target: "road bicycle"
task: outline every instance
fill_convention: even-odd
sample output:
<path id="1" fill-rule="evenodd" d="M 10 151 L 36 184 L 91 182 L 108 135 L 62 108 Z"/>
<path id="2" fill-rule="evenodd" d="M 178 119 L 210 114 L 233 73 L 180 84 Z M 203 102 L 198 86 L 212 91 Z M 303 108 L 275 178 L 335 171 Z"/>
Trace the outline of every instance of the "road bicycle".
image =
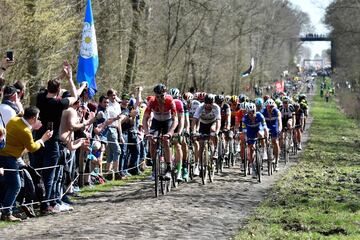
<path id="1" fill-rule="evenodd" d="M 154 140 L 156 144 L 156 153 L 155 160 L 153 160 L 153 171 L 155 180 L 154 181 L 155 197 L 158 197 L 160 192 L 161 192 L 162 195 L 166 195 L 167 193 L 171 191 L 171 179 L 165 179 L 164 177 L 166 170 L 167 167 L 165 162 L 164 153 L 164 148 L 162 143 L 163 135 L 161 134 L 158 136 L 154 136 L 148 135 L 147 138 L 152 138 L 153 142 Z"/>
<path id="2" fill-rule="evenodd" d="M 199 165 L 200 169 L 200 175 L 204 186 L 207 182 L 208 178 L 209 178 L 209 182 L 213 182 L 214 180 L 214 175 L 215 169 L 214 164 L 213 153 L 214 155 L 210 142 L 210 135 L 208 134 L 200 134 L 195 138 L 199 139 L 200 147 L 200 152 L 199 150 L 200 157 L 200 161 Z"/>
<path id="3" fill-rule="evenodd" d="M 252 139 L 247 139 L 255 142 L 253 145 L 254 149 L 253 154 L 253 170 L 255 169 L 256 171 L 257 179 L 260 184 L 261 182 L 262 175 L 262 171 L 263 157 L 261 151 L 261 140 L 265 139 L 267 138 L 256 138 Z"/>

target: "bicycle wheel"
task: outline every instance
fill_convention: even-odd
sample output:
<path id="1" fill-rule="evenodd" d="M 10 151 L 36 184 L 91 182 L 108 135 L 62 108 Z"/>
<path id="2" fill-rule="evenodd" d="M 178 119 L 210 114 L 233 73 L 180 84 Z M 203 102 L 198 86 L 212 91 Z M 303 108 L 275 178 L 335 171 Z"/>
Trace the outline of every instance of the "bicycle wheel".
<path id="1" fill-rule="evenodd" d="M 231 166 L 234 167 L 236 163 L 235 150 L 234 152 L 235 147 L 235 145 L 234 147 L 235 142 L 236 141 L 232 140 L 231 148 L 229 144 L 229 157 Z"/>
<path id="2" fill-rule="evenodd" d="M 222 170 L 222 165 L 224 156 L 223 151 L 223 142 L 221 138 L 218 143 L 218 157 L 216 161 L 216 171 L 217 173 L 222 172 L 223 168 Z"/>
<path id="3" fill-rule="evenodd" d="M 158 153 L 155 161 L 153 161 L 154 166 L 155 188 L 155 197 L 158 197 L 160 188 L 159 184 L 160 172 L 160 155 L 159 157 Z"/>
<path id="4" fill-rule="evenodd" d="M 172 180 L 165 180 L 164 178 L 165 192 L 168 193 L 171 191 L 172 184 Z"/>
<path id="5" fill-rule="evenodd" d="M 289 157 L 288 151 L 289 153 L 288 147 L 289 149 L 287 138 L 287 134 L 284 134 L 284 141 L 283 139 L 284 143 L 283 151 L 284 159 L 284 163 L 287 164 Z"/>
<path id="6" fill-rule="evenodd" d="M 194 154 L 192 149 L 189 149 L 188 156 L 188 171 L 190 180 L 193 180 L 194 176 Z"/>
<path id="7" fill-rule="evenodd" d="M 247 175 L 248 166 L 247 155 L 247 146 L 245 146 L 244 153 L 243 163 L 244 173 L 245 178 Z"/>
<path id="8" fill-rule="evenodd" d="M 209 180 L 211 183 L 214 181 L 214 171 L 215 173 L 214 164 L 213 154 L 212 151 L 209 149 L 211 148 L 208 148 L 207 155 L 208 155 L 207 160 L 208 160 L 207 163 L 208 172 Z"/>
<path id="9" fill-rule="evenodd" d="M 296 135 L 294 133 L 293 136 L 293 151 L 294 155 L 297 155 L 298 148 L 298 144 L 296 139 Z"/>
<path id="10" fill-rule="evenodd" d="M 176 173 L 175 169 L 172 169 L 172 180 L 171 178 L 172 186 L 175 188 L 177 188 L 179 184 L 176 178 L 177 177 L 177 173 Z"/>
<path id="11" fill-rule="evenodd" d="M 256 154 L 255 152 L 256 158 L 256 166 L 258 178 L 258 182 L 261 183 L 261 170 L 262 162 L 259 146 L 256 146 Z"/>
<path id="12" fill-rule="evenodd" d="M 208 144 L 204 143 L 201 150 L 202 151 L 200 161 L 200 174 L 202 181 L 203 185 L 207 184 L 206 183 L 206 171 L 207 173 L 206 169 L 207 157 L 208 157 L 206 153 L 207 145 Z"/>
<path id="13" fill-rule="evenodd" d="M 273 150 L 272 145 L 270 142 L 267 147 L 267 157 L 268 155 L 267 164 L 268 162 L 267 167 L 269 177 L 271 175 L 272 175 L 273 166 L 271 165 L 273 165 L 272 160 L 273 162 Z"/>

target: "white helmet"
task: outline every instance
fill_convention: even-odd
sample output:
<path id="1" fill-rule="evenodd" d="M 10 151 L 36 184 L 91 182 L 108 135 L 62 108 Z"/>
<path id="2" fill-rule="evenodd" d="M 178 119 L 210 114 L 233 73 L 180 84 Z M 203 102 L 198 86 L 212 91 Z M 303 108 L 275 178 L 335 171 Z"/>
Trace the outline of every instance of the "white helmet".
<path id="1" fill-rule="evenodd" d="M 277 106 L 274 100 L 272 99 L 268 99 L 265 103 L 265 107 L 272 106 L 272 107 L 276 107 Z"/>
<path id="2" fill-rule="evenodd" d="M 246 112 L 250 112 L 254 111 L 255 113 L 256 109 L 256 105 L 253 103 L 247 103 L 245 106 Z"/>

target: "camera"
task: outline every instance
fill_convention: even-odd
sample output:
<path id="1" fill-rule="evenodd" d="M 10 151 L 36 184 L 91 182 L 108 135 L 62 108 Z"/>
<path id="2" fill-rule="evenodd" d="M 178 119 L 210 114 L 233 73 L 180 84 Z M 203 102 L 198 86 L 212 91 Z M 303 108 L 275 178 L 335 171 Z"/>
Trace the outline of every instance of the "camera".
<path id="1" fill-rule="evenodd" d="M 6 57 L 8 60 L 9 61 L 13 61 L 14 60 L 13 55 L 13 51 L 12 50 L 8 50 L 6 53 Z"/>

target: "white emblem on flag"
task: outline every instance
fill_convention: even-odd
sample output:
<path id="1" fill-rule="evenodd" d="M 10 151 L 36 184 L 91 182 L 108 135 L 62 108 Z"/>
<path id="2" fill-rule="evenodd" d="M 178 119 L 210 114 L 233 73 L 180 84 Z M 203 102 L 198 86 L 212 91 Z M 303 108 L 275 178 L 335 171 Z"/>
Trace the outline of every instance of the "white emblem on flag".
<path id="1" fill-rule="evenodd" d="M 87 59 L 98 55 L 97 50 L 97 45 L 94 25 L 87 22 L 85 22 L 84 25 L 82 36 L 82 40 L 81 44 L 80 53 L 81 57 Z"/>

